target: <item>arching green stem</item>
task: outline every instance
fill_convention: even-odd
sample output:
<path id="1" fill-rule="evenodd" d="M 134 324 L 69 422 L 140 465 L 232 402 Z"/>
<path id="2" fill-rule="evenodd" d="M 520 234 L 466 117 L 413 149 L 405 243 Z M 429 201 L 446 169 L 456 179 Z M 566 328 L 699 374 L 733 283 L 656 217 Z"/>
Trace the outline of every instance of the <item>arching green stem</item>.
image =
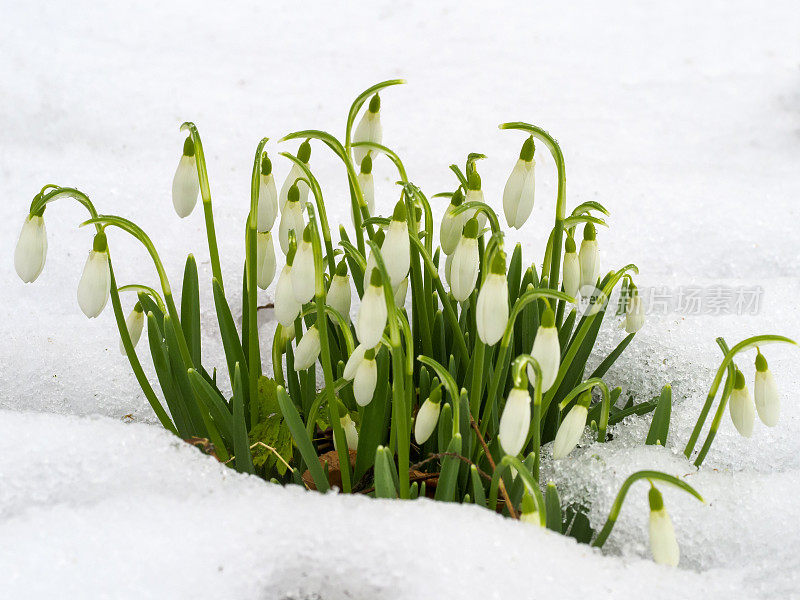
<path id="1" fill-rule="evenodd" d="M 166 313 L 166 308 L 160 294 L 153 288 L 145 285 L 137 284 L 127 284 L 129 285 L 122 286 L 118 288 L 118 292 L 126 292 L 131 291 L 139 293 L 143 293 L 151 297 L 163 313 Z"/>
<path id="2" fill-rule="evenodd" d="M 600 423 L 598 425 L 598 436 L 597 440 L 602 443 L 606 441 L 606 433 L 609 418 L 611 402 L 610 392 L 605 382 L 599 378 L 590 378 L 573 388 L 569 393 L 562 401 L 559 406 L 560 410 L 564 410 L 574 398 L 578 397 L 584 391 L 596 387 L 600 388 L 602 395 L 602 403 Z"/>
<path id="3" fill-rule="evenodd" d="M 372 150 L 377 150 L 386 155 L 394 164 L 403 183 L 408 183 L 408 179 L 406 170 L 400 158 L 394 151 L 383 145 L 366 141 L 351 143 L 351 147 L 363 147 Z"/>
<path id="4" fill-rule="evenodd" d="M 469 210 L 475 210 L 476 214 L 481 212 L 485 214 L 490 222 L 493 235 L 500 234 L 502 235 L 502 230 L 496 213 L 489 205 L 484 202 L 478 201 L 467 201 L 469 202 L 464 202 L 453 210 L 451 214 L 455 216 Z"/>
<path id="5" fill-rule="evenodd" d="M 402 79 L 384 80 L 368 88 L 359 94 L 353 102 L 348 113 L 345 137 L 345 146 L 348 157 L 350 154 L 352 135 L 352 128 L 359 111 L 368 98 L 372 95 L 387 87 L 407 83 Z"/>

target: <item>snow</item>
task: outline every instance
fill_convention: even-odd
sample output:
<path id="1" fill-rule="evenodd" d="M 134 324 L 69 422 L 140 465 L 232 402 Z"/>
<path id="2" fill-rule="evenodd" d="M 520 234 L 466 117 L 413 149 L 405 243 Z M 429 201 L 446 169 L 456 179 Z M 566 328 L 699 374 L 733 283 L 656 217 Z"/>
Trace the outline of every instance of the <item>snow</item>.
<path id="1" fill-rule="evenodd" d="M 792 3 L 719 2 L 522 4 L 450 3 L 274 3 L 91 3 L 80 0 L 67 4 L 30 2 L 7 9 L 2 22 L 0 144 L 0 266 L 0 334 L 0 440 L 0 597 L 153 598 L 197 596 L 240 598 L 532 597 L 551 593 L 567 599 L 603 595 L 670 597 L 799 597 L 800 460 L 797 350 L 772 345 L 764 350 L 782 391 L 782 418 L 774 430 L 758 424 L 752 440 L 742 440 L 726 418 L 702 469 L 696 473 L 679 455 L 721 356 L 713 338 L 723 334 L 730 343 L 764 331 L 800 339 L 798 219 L 800 128 L 799 14 Z M 235 474 L 159 429 L 119 347 L 110 309 L 90 322 L 79 312 L 74 291 L 91 241 L 83 209 L 64 200 L 47 209 L 49 255 L 38 282 L 26 286 L 13 274 L 13 248 L 30 199 L 44 183 L 73 185 L 89 193 L 101 211 L 132 217 L 151 235 L 177 288 L 186 252 L 197 256 L 202 282 L 211 280 L 200 210 L 181 222 L 172 211 L 169 188 L 183 140 L 177 125 L 189 118 L 201 129 L 208 163 L 224 273 L 235 306 L 243 252 L 242 225 L 248 206 L 252 152 L 266 134 L 279 182 L 289 167 L 276 153 L 297 146 L 275 142 L 288 131 L 317 126 L 341 136 L 351 97 L 377 80 L 404 76 L 410 83 L 382 93 L 384 140 L 404 158 L 409 176 L 429 194 L 454 188 L 447 165 L 476 150 L 490 157 L 479 164 L 487 199 L 499 210 L 502 186 L 519 151 L 522 135 L 495 129 L 500 121 L 528 120 L 556 135 L 566 155 L 569 206 L 596 199 L 610 208 L 612 229 L 597 232 L 604 269 L 634 262 L 641 268 L 640 287 L 763 287 L 760 310 L 753 316 L 653 314 L 607 379 L 644 400 L 672 381 L 676 406 L 667 448 L 641 447 L 650 419 L 635 417 L 613 428 L 614 441 L 580 448 L 561 463 L 542 465 L 565 499 L 591 492 L 593 525 L 601 524 L 624 477 L 643 467 L 684 475 L 708 500 L 704 505 L 680 491 L 662 488 L 682 548 L 680 569 L 659 568 L 647 558 L 645 484 L 634 485 L 603 554 L 569 540 L 466 506 L 392 502 L 313 494 Z M 540 147 L 537 151 L 537 201 L 530 224 L 515 236 L 537 263 L 552 219 L 555 178 L 552 160 Z M 350 221 L 343 170 L 323 145 L 314 144 L 311 165 L 323 185 L 332 222 Z M 119 283 L 157 283 L 146 253 L 118 231 L 108 237 Z M 223 364 L 209 285 L 201 291 L 207 364 Z M 395 175 L 386 161 L 375 161 L 377 205 L 385 214 L 396 200 Z M 610 349 L 624 334 L 608 326 L 600 342 Z M 754 368 L 749 357 L 739 365 L 751 381 Z M 263 323 L 261 339 L 270 339 L 272 323 Z"/>

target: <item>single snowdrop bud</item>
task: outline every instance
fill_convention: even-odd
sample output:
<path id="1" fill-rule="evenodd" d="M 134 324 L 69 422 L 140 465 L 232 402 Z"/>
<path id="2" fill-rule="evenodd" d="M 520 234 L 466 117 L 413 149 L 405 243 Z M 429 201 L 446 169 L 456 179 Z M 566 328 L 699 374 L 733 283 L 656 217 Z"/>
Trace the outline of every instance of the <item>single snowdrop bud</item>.
<path id="1" fill-rule="evenodd" d="M 766 426 L 773 427 L 778 423 L 780 412 L 780 402 L 776 383 L 773 374 L 769 368 L 766 360 L 759 350 L 755 362 L 756 370 L 754 390 L 755 404 L 760 419 Z"/>
<path id="2" fill-rule="evenodd" d="M 386 231 L 385 238 L 381 248 L 381 253 L 385 262 L 386 269 L 390 277 L 390 281 L 393 288 L 398 286 L 408 273 L 410 266 L 410 246 L 408 226 L 406 218 L 406 208 L 402 199 L 396 204 L 391 221 Z"/>
<path id="3" fill-rule="evenodd" d="M 581 275 L 580 284 L 581 288 L 588 286 L 593 288 L 596 285 L 599 272 L 598 249 L 598 244 L 596 240 L 596 232 L 593 223 L 587 223 L 584 228 L 583 239 L 579 253 L 580 271 Z"/>
<path id="4" fill-rule="evenodd" d="M 397 287 L 393 288 L 393 293 L 396 307 L 402 309 L 405 305 L 408 287 L 408 277 L 405 277 L 398 285 Z"/>
<path id="5" fill-rule="evenodd" d="M 549 306 L 543 314 L 541 323 L 539 327 L 532 347 L 531 356 L 536 359 L 540 366 L 542 375 L 541 390 L 545 393 L 554 383 L 558 373 L 560 362 L 560 348 L 558 334 L 555 324 L 555 314 Z M 535 373 L 530 365 L 526 368 L 530 382 L 535 381 Z"/>
<path id="6" fill-rule="evenodd" d="M 458 302 L 465 302 L 474 290 L 479 272 L 479 252 L 477 239 L 479 228 L 477 218 L 471 218 L 463 228 L 463 234 L 453 254 L 450 276 L 452 294 Z"/>
<path id="7" fill-rule="evenodd" d="M 265 151 L 262 156 L 261 165 L 261 171 L 259 183 L 259 195 L 257 211 L 257 230 L 264 232 L 271 231 L 278 213 L 278 200 L 276 188 L 272 171 L 272 164 Z"/>
<path id="8" fill-rule="evenodd" d="M 292 289 L 296 300 L 302 305 L 314 298 L 316 280 L 315 279 L 315 270 L 313 250 L 311 240 L 313 235 L 312 224 L 307 224 L 302 235 L 302 240 L 298 247 L 293 263 L 291 272 L 292 280 Z"/>
<path id="9" fill-rule="evenodd" d="M 174 208 L 179 217 L 184 218 L 191 214 L 196 204 L 200 190 L 199 175 L 198 175 L 194 145 L 191 137 L 187 137 L 184 144 L 184 149 L 173 179 L 172 196 Z"/>
<path id="10" fill-rule="evenodd" d="M 371 272 L 369 285 L 364 292 L 357 316 L 356 329 L 358 340 L 367 347 L 375 347 L 380 341 L 387 323 L 388 310 L 386 304 L 383 286 L 383 277 L 380 270 L 376 268 Z"/>
<path id="11" fill-rule="evenodd" d="M 452 195 L 450 203 L 444 213 L 440 226 L 440 245 L 443 252 L 449 256 L 453 253 L 461 237 L 464 224 L 469 220 L 471 211 L 466 211 L 454 216 L 453 212 L 463 203 L 464 198 L 460 188 Z"/>
<path id="12" fill-rule="evenodd" d="M 101 313 L 108 300 L 110 292 L 110 273 L 106 235 L 102 231 L 94 236 L 93 249 L 89 252 L 77 290 L 77 295 L 79 306 L 86 316 L 90 318 L 95 318 Z"/>
<path id="13" fill-rule="evenodd" d="M 509 394 L 500 420 L 498 438 L 501 446 L 505 453 L 511 456 L 517 456 L 523 449 L 531 423 L 531 399 L 526 388 L 514 387 Z"/>
<path id="14" fill-rule="evenodd" d="M 747 438 L 751 437 L 754 428 L 755 412 L 755 408 L 748 389 L 745 382 L 745 378 L 742 372 L 737 369 L 735 375 L 735 383 L 729 401 L 729 410 L 732 421 L 737 430 L 743 437 Z"/>
<path id="15" fill-rule="evenodd" d="M 314 325 L 307 329 L 298 343 L 295 350 L 294 361 L 294 371 L 300 371 L 305 370 L 311 367 L 316 361 L 319 356 L 321 350 L 320 337 L 317 327 Z"/>
<path id="16" fill-rule="evenodd" d="M 366 262 L 366 266 L 364 270 L 363 287 L 366 288 L 368 284 L 369 274 L 371 274 L 373 269 L 377 268 L 377 262 L 371 248 Z M 373 240 L 381 250 L 385 237 L 384 230 L 380 229 L 376 231 Z"/>
<path id="17" fill-rule="evenodd" d="M 345 380 L 350 381 L 354 380 L 359 366 L 364 359 L 365 353 L 370 348 L 362 343 L 355 347 L 354 351 L 351 354 L 346 363 L 342 376 Z"/>
<path id="18" fill-rule="evenodd" d="M 352 419 L 349 414 L 345 414 L 345 416 L 340 418 L 340 423 L 344 431 L 347 446 L 349 450 L 356 451 L 358 447 L 358 442 L 359 438 L 357 429 L 355 423 Z M 336 451 L 338 452 L 338 448 L 335 436 L 334 437 L 334 446 Z"/>
<path id="19" fill-rule="evenodd" d="M 534 205 L 535 178 L 534 173 L 534 145 L 533 136 L 530 136 L 523 144 L 519 157 L 505 185 L 503 196 L 503 204 L 505 216 L 510 227 L 520 229 L 530 216 Z"/>
<path id="20" fill-rule="evenodd" d="M 630 334 L 638 332 L 644 324 L 645 316 L 644 306 L 638 293 L 636 286 L 631 283 L 629 287 L 629 297 L 626 311 L 625 324 L 625 331 Z"/>
<path id="21" fill-rule="evenodd" d="M 533 525 L 541 526 L 541 521 L 534 499 L 526 489 L 522 499 L 520 521 Z"/>
<path id="22" fill-rule="evenodd" d="M 565 293 L 577 300 L 579 292 L 581 280 L 580 264 L 573 237 L 569 236 L 565 242 L 565 250 L 563 262 L 563 284 Z"/>
<path id="23" fill-rule="evenodd" d="M 343 258 L 337 266 L 336 271 L 330 285 L 326 296 L 327 304 L 339 313 L 348 324 L 350 320 L 351 294 L 351 287 L 346 264 Z"/>
<path id="24" fill-rule="evenodd" d="M 282 251 L 287 255 L 289 248 L 289 231 L 294 230 L 296 236 L 300 238 L 305 227 L 302 213 L 303 205 L 300 200 L 300 193 L 297 186 L 293 185 L 289 190 L 288 195 L 288 199 L 282 211 L 279 229 L 279 239 Z"/>
<path id="25" fill-rule="evenodd" d="M 569 412 L 562 422 L 557 432 L 553 447 L 553 458 L 556 460 L 566 457 L 576 446 L 581 438 L 586 424 L 588 413 L 588 408 L 592 393 L 588 391 L 583 393 L 576 404 Z"/>
<path id="26" fill-rule="evenodd" d="M 290 171 L 282 185 L 279 196 L 279 203 L 280 211 L 283 212 L 289 199 L 289 193 L 293 185 L 297 187 L 301 210 L 303 210 L 308 199 L 310 189 L 304 180 L 298 181 L 299 178 L 305 179 L 305 174 L 301 168 L 293 162 Z M 311 146 L 307 139 L 299 146 L 297 158 L 305 164 L 308 164 L 311 154 Z"/>
<path id="27" fill-rule="evenodd" d="M 290 252 L 287 256 L 287 263 L 283 268 L 278 278 L 276 286 L 274 304 L 275 316 L 279 323 L 285 328 L 292 326 L 301 309 L 301 304 L 295 299 L 295 295 L 292 288 L 292 278 L 291 273 L 295 252 L 295 248 L 290 248 Z"/>
<path id="28" fill-rule="evenodd" d="M 42 215 L 29 215 L 26 219 L 21 230 L 15 250 L 14 261 L 17 274 L 25 283 L 30 283 L 36 280 L 44 268 L 47 250 L 47 240 L 45 224 Z"/>
<path id="29" fill-rule="evenodd" d="M 492 258 L 489 273 L 486 277 L 480 290 L 476 305 L 476 323 L 478 335 L 484 344 L 493 345 L 501 339 L 505 331 L 509 316 L 508 297 L 508 287 L 506 273 L 506 257 L 502 251 L 497 251 Z"/>
<path id="30" fill-rule="evenodd" d="M 273 238 L 270 231 L 263 232 L 259 231 L 256 235 L 257 239 L 257 284 L 260 289 L 267 289 L 275 276 L 276 268 L 276 261 Z"/>
<path id="31" fill-rule="evenodd" d="M 374 182 L 372 171 L 372 159 L 369 152 L 361 162 L 360 171 L 357 177 L 358 182 L 361 189 L 370 216 L 375 215 Z M 353 217 L 354 226 L 355 224 L 355 218 Z M 352 203 L 351 205 L 351 214 L 352 212 Z"/>
<path id="32" fill-rule="evenodd" d="M 651 484 L 649 495 L 650 514 L 649 519 L 649 533 L 651 552 L 656 563 L 675 567 L 679 562 L 680 554 L 673 527 L 670 517 L 663 504 L 663 497 L 656 487 Z"/>
<path id="33" fill-rule="evenodd" d="M 380 96 L 376 93 L 372 98 L 368 106 L 355 130 L 353 137 L 353 142 L 369 142 L 377 144 L 382 144 L 382 128 L 380 118 Z M 354 159 L 356 164 L 361 164 L 369 149 L 364 147 L 354 147 L 353 150 Z"/>
<path id="34" fill-rule="evenodd" d="M 484 194 L 481 188 L 481 179 L 475 168 L 474 162 L 468 171 L 468 184 L 465 197 L 465 202 L 484 202 Z M 482 212 L 479 213 L 475 210 L 470 210 L 468 218 L 476 217 L 479 225 L 479 230 L 481 230 L 486 226 L 487 220 L 486 214 Z"/>
<path id="35" fill-rule="evenodd" d="M 438 385 L 423 403 L 417 413 L 414 425 L 414 436 L 417 444 L 422 445 L 429 439 L 436 427 L 440 413 L 442 393 L 441 389 Z"/>
<path id="36" fill-rule="evenodd" d="M 376 386 L 377 380 L 377 364 L 375 358 L 375 352 L 374 348 L 370 348 L 365 351 L 362 359 L 356 368 L 353 380 L 353 391 L 355 400 L 359 406 L 366 406 L 372 401 Z"/>
<path id="37" fill-rule="evenodd" d="M 143 330 L 145 319 L 143 308 L 140 302 L 137 301 L 133 309 L 126 319 L 126 327 L 133 347 L 135 348 L 141 336 Z M 126 351 L 121 339 L 119 346 L 121 354 L 126 355 Z"/>

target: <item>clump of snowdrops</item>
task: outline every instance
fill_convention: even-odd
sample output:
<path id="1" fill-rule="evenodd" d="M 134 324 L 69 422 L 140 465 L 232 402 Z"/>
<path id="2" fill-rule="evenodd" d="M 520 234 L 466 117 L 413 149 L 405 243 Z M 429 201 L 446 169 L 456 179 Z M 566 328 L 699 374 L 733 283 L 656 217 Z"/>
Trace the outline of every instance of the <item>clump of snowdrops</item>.
<path id="1" fill-rule="evenodd" d="M 650 544 L 656 562 L 677 565 L 680 551 L 656 481 L 674 485 L 703 500 L 697 491 L 680 479 L 657 471 L 634 472 L 624 483 L 601 532 L 591 530 L 584 506 L 561 506 L 555 481 L 543 486 L 539 475 L 542 446 L 552 441 L 552 458 L 565 461 L 589 431 L 598 444 L 606 442 L 608 427 L 631 414 L 655 413 L 646 444 L 666 442 L 672 394 L 668 384 L 657 399 L 617 406 L 621 389 L 609 389 L 602 377 L 644 324 L 644 309 L 632 276 L 639 272 L 632 263 L 602 273 L 597 236 L 608 211 L 598 202 L 586 202 L 567 212 L 564 157 L 556 140 L 540 127 L 521 122 L 504 123 L 500 129 L 520 135 L 521 149 L 501 196 L 506 224 L 518 229 L 526 225 L 535 202 L 535 152 L 544 147 L 555 162 L 558 176 L 554 223 L 539 264 L 525 261 L 520 244 L 507 249 L 501 219 L 491 206 L 501 200 L 497 189 L 484 192 L 478 166 L 483 154 L 469 154 L 462 169 L 453 164 L 454 189 L 433 196 L 447 205 L 437 225 L 429 199 L 410 179 L 400 158 L 383 143 L 380 90 L 403 82 L 392 79 L 360 93 L 349 110 L 343 143 L 326 131 L 295 131 L 280 141 L 301 140 L 297 153 L 280 152 L 291 168 L 278 191 L 265 137 L 257 146 L 253 164 L 242 288 L 241 327 L 237 327 L 221 272 L 205 158 L 199 132 L 191 122 L 181 126 L 188 134 L 172 185 L 173 206 L 180 217 L 189 216 L 201 196 L 213 276 L 213 296 L 224 348 L 229 387 L 218 385 L 216 369 L 207 370 L 202 362 L 198 272 L 192 254 L 187 258 L 178 307 L 157 250 L 143 229 L 124 217 L 99 214 L 91 200 L 78 189 L 47 185 L 34 197 L 14 254 L 16 269 L 23 282 L 34 282 L 44 267 L 47 245 L 43 215 L 51 201 L 70 196 L 86 207 L 96 234 L 77 289 L 79 307 L 88 317 L 98 317 L 110 299 L 120 334 L 120 350 L 127 356 L 143 392 L 163 426 L 241 472 L 325 491 L 335 484 L 342 492 L 406 499 L 429 496 L 441 501 L 471 503 L 602 546 L 610 533 L 630 486 L 640 479 L 650 482 Z M 699 466 L 708 451 L 728 402 L 734 424 L 744 437 L 752 434 L 755 411 L 769 427 L 777 422 L 779 411 L 776 383 L 759 349 L 756 360 L 755 405 L 733 359 L 739 352 L 787 338 L 771 335 L 749 338 L 731 348 L 718 339 L 725 355 L 685 452 L 689 459 L 723 380 L 727 376 L 709 434 L 695 462 Z M 311 168 L 311 141 L 319 142 L 342 161 L 350 190 L 352 227 L 331 231 L 321 187 Z M 136 283 L 117 286 L 106 232 L 117 227 L 143 243 L 158 273 L 161 291 Z M 587 367 L 611 294 L 619 286 L 626 338 L 589 374 Z M 397 170 L 398 199 L 389 215 L 376 215 L 373 168 Z M 276 329 L 272 342 L 262 346 L 257 321 L 259 290 L 273 289 Z M 143 371 L 136 349 L 146 322 L 148 348 L 161 392 L 160 398 Z M 120 293 L 136 293 L 132 311 L 125 318 Z M 271 355 L 272 379 L 263 373 L 264 353 Z"/>

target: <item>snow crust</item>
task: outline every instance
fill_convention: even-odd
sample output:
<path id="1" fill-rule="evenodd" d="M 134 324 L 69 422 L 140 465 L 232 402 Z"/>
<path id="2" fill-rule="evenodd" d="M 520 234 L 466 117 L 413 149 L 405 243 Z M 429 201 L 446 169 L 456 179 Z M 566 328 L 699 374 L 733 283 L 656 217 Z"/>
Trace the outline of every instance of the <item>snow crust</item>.
<path id="1" fill-rule="evenodd" d="M 604 597 L 800 598 L 800 425 L 798 352 L 775 346 L 764 349 L 782 392 L 782 419 L 774 430 L 758 424 L 752 440 L 740 439 L 727 419 L 699 473 L 680 454 L 721 357 L 713 339 L 723 334 L 730 343 L 765 331 L 800 339 L 800 240 L 797 230 L 800 171 L 799 14 L 792 2 L 571 3 L 548 6 L 518 3 L 297 3 L 92 3 L 82 0 L 66 4 L 29 2 L 3 11 L 0 102 L 0 257 L 0 366 L 0 597 L 17 598 L 281 598 Z M 187 251 L 198 258 L 201 281 L 211 281 L 201 210 L 180 222 L 171 208 L 170 185 L 183 140 L 177 125 L 190 118 L 199 126 L 208 162 L 223 267 L 233 305 L 237 305 L 252 154 L 259 139 L 266 135 L 279 182 L 290 168 L 276 153 L 297 147 L 275 141 L 289 131 L 313 127 L 342 135 L 348 104 L 361 88 L 390 77 L 407 77 L 410 84 L 382 93 L 385 142 L 404 159 L 410 178 L 430 195 L 455 187 L 448 165 L 477 150 L 490 157 L 479 164 L 487 200 L 500 210 L 501 189 L 518 153 L 523 136 L 495 129 L 500 121 L 527 120 L 555 134 L 566 154 L 569 207 L 594 199 L 610 208 L 612 229 L 598 232 L 604 270 L 635 262 L 641 269 L 638 286 L 763 287 L 756 316 L 649 315 L 647 323 L 607 378 L 641 401 L 671 381 L 675 404 L 667 447 L 641 447 L 650 417 L 633 417 L 613 428 L 611 443 L 583 445 L 566 460 L 542 465 L 566 500 L 592 497 L 591 524 L 601 526 L 621 482 L 636 469 L 657 468 L 686 478 L 706 497 L 706 505 L 676 490 L 661 488 L 683 552 L 679 570 L 658 567 L 648 560 L 646 484 L 634 486 L 603 553 L 469 506 L 392 502 L 313 494 L 235 474 L 161 431 L 121 354 L 110 309 L 90 322 L 78 311 L 75 290 L 91 239 L 83 209 L 64 200 L 46 210 L 50 254 L 38 282 L 26 286 L 14 274 L 12 252 L 30 200 L 44 182 L 75 186 L 89 194 L 102 212 L 132 217 L 151 235 L 177 288 Z M 530 223 L 510 239 L 522 241 L 528 260 L 538 262 L 552 221 L 556 170 L 543 148 L 537 148 L 537 201 Z M 314 144 L 311 164 L 324 188 L 330 220 L 350 225 L 346 183 L 341 166 L 323 145 Z M 111 232 L 108 238 L 119 283 L 157 284 L 146 254 L 121 232 Z M 201 288 L 206 363 L 223 365 L 210 285 Z M 387 213 L 396 200 L 395 174 L 387 161 L 375 160 L 377 210 Z M 609 322 L 601 333 L 600 346 L 609 351 L 624 335 Z M 265 313 L 261 339 L 271 339 L 272 324 Z M 754 367 L 748 358 L 739 365 L 751 381 Z"/>

